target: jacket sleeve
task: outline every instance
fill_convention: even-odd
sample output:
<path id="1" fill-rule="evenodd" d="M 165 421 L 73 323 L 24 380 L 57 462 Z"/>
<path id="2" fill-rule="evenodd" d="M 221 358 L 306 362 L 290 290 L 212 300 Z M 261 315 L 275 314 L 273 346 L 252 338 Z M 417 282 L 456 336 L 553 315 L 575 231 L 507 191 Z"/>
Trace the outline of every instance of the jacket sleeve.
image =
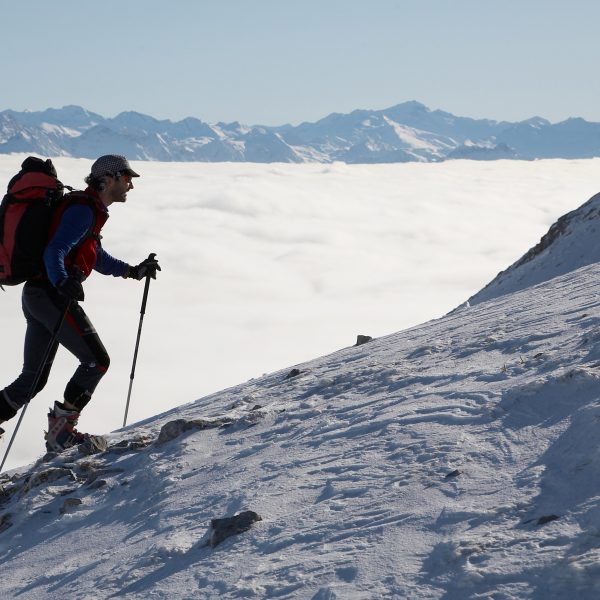
<path id="1" fill-rule="evenodd" d="M 47 275 L 51 283 L 55 286 L 68 276 L 65 264 L 65 259 L 69 253 L 83 238 L 88 232 L 93 223 L 94 214 L 91 208 L 85 205 L 75 204 L 66 209 L 52 238 L 45 249 L 43 257 Z"/>
<path id="2" fill-rule="evenodd" d="M 97 249 L 97 261 L 93 269 L 105 275 L 111 275 L 117 277 L 125 277 L 129 269 L 129 264 L 115 258 L 109 254 L 99 245 Z"/>

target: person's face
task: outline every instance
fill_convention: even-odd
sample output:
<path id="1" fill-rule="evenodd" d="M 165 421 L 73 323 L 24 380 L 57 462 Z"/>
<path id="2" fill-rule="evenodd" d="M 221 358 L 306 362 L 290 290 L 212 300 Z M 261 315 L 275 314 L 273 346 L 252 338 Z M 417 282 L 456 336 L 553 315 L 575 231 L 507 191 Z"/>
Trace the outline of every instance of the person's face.
<path id="1" fill-rule="evenodd" d="M 126 202 L 128 191 L 134 188 L 131 175 L 122 175 L 116 178 L 108 177 L 109 185 L 106 190 L 109 194 L 111 202 Z"/>

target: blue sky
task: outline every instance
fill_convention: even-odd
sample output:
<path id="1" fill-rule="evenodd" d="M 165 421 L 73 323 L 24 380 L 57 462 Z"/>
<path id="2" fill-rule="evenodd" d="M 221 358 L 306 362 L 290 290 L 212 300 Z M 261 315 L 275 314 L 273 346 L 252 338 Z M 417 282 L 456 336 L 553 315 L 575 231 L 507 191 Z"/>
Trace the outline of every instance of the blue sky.
<path id="1" fill-rule="evenodd" d="M 574 116 L 600 122 L 600 81 L 598 77 L 600 3 L 595 0 L 280 0 L 106 0 L 96 2 L 76 0 L 3 0 L 0 6 L 4 31 L 0 37 L 3 80 L 0 109 L 35 110 L 75 103 L 108 117 L 128 109 L 175 120 L 191 115 L 210 122 L 239 120 L 244 123 L 275 125 L 316 120 L 332 112 L 348 112 L 356 108 L 383 108 L 412 99 L 459 115 L 516 121 L 538 115 L 555 122 Z"/>

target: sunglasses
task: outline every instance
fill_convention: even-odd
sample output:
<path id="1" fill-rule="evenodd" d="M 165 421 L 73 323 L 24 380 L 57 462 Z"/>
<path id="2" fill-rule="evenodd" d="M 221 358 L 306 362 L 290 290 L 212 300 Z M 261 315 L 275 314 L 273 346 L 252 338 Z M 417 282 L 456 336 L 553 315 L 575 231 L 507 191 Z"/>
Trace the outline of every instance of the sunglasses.
<path id="1" fill-rule="evenodd" d="M 115 179 L 122 179 L 126 183 L 131 186 L 133 186 L 132 180 L 132 176 L 131 175 L 126 173 L 116 172 L 111 176 Z"/>

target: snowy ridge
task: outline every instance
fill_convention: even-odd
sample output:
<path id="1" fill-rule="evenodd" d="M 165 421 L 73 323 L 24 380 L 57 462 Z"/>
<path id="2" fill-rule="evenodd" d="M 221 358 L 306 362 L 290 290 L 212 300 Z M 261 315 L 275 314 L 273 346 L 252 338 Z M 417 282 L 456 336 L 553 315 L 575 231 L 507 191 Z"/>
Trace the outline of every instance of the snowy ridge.
<path id="1" fill-rule="evenodd" d="M 85 457 L 73 450 L 3 478 L 0 525 L 0 589 L 5 597 L 34 598 L 78 597 L 177 598 L 477 598 L 596 598 L 599 592 L 598 481 L 597 423 L 600 416 L 600 266 L 594 263 L 530 288 L 508 293 L 414 328 L 296 366 L 299 374 L 283 370 L 201 399 L 112 435 L 109 452 Z M 207 547 L 211 520 L 251 509 L 263 518 L 249 530 L 215 548 Z M 158 437 L 165 423 L 195 420 L 190 429 L 163 442 Z"/>
<path id="2" fill-rule="evenodd" d="M 555 222 L 541 239 L 539 243 L 506 270 L 499 273 L 497 277 L 468 301 L 473 304 L 507 293 L 529 287 L 580 267 L 600 261 L 600 246 L 597 242 L 599 233 L 600 211 L 600 194 L 596 194 L 579 208 L 564 215 Z"/>

